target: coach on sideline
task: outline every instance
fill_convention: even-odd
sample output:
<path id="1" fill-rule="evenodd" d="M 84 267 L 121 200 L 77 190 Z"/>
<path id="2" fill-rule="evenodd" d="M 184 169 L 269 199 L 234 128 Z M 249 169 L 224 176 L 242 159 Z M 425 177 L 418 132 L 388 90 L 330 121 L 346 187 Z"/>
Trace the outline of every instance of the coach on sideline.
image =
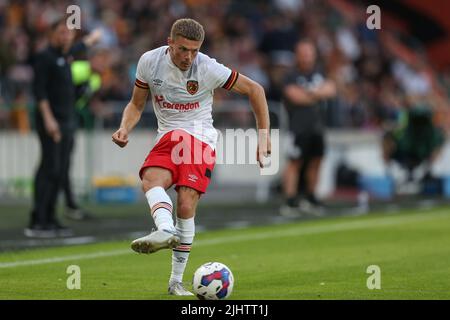
<path id="1" fill-rule="evenodd" d="M 100 38 L 101 33 L 96 30 L 87 36 L 80 42 L 73 45 L 76 34 L 76 30 L 69 30 L 66 24 L 66 19 L 62 18 L 51 25 L 48 47 L 37 54 L 34 59 L 34 92 L 37 106 L 35 114 L 36 127 L 41 147 L 41 161 L 35 177 L 34 188 L 34 204 L 31 214 L 30 226 L 24 230 L 27 237 L 44 237 L 67 236 L 71 234 L 71 230 L 61 225 L 56 216 L 56 207 L 57 197 L 62 185 L 62 180 L 65 175 L 63 171 L 68 170 L 72 144 L 76 127 L 75 88 L 73 83 L 70 64 L 72 59 L 72 55 L 81 50 L 85 50 L 87 46 L 93 45 Z"/>

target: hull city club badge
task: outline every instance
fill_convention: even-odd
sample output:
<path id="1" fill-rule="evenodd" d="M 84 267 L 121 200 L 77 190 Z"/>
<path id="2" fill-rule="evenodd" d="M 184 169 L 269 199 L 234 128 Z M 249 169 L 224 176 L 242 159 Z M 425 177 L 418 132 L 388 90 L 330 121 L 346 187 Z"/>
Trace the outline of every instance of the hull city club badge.
<path id="1" fill-rule="evenodd" d="M 186 87 L 189 94 L 193 95 L 198 91 L 199 85 L 198 86 L 198 81 L 192 80 L 188 80 L 187 83 Z"/>

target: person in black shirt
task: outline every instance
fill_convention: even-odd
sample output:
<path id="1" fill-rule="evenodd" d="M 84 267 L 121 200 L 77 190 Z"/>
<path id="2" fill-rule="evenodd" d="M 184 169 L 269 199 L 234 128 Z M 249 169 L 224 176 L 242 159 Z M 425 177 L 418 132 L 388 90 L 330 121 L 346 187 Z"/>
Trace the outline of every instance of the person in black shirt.
<path id="1" fill-rule="evenodd" d="M 71 230 L 61 225 L 56 217 L 56 204 L 58 194 L 64 181 L 65 173 L 69 168 L 69 161 L 71 153 L 76 125 L 75 94 L 75 87 L 73 83 L 70 64 L 74 53 L 80 50 L 85 50 L 87 45 L 97 42 L 98 34 L 86 36 L 83 41 L 73 45 L 76 31 L 67 29 L 65 18 L 54 23 L 50 30 L 49 46 L 37 54 L 34 60 L 34 92 L 37 106 L 35 115 L 36 129 L 41 144 L 41 161 L 35 177 L 34 188 L 34 204 L 31 214 L 31 219 L 29 227 L 25 229 L 25 235 L 31 237 L 45 237 L 66 236 L 71 234 Z"/>
<path id="2" fill-rule="evenodd" d="M 300 173 L 304 168 L 306 197 L 300 202 L 300 207 L 313 213 L 319 212 L 321 206 L 315 195 L 315 191 L 318 180 L 320 167 L 325 148 L 324 139 L 324 125 L 321 114 L 321 104 L 336 95 L 336 88 L 334 82 L 325 78 L 323 74 L 316 69 L 316 50 L 314 44 L 307 40 L 301 40 L 296 44 L 295 53 L 297 67 L 286 76 L 283 92 L 283 102 L 289 116 L 289 127 L 291 142 L 288 154 L 288 160 L 283 175 L 283 191 L 286 202 L 279 213 L 286 216 L 298 214 L 298 190 Z"/>

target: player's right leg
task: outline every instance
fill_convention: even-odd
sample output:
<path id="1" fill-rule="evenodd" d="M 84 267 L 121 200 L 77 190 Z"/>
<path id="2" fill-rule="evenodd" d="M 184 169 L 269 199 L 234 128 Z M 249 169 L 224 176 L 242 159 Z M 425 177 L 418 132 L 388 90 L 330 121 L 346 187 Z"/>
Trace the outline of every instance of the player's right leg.
<path id="1" fill-rule="evenodd" d="M 172 215 L 173 206 L 170 198 L 165 190 L 169 188 L 172 184 L 172 172 L 167 169 L 159 167 L 146 167 L 142 174 L 142 187 L 148 202 L 157 230 L 144 237 L 134 240 L 131 245 L 132 249 L 139 253 L 152 253 L 162 249 L 177 247 L 180 243 L 180 238 L 176 231 Z"/>

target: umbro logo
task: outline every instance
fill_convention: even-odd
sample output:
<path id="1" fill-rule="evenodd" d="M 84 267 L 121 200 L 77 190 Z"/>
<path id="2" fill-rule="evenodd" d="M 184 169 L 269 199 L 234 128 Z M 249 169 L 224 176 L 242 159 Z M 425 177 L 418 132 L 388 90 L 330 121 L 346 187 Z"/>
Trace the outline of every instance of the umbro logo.
<path id="1" fill-rule="evenodd" d="M 197 182 L 198 178 L 197 176 L 193 174 L 189 174 L 188 176 L 188 180 L 194 182 L 194 183 Z"/>
<path id="2" fill-rule="evenodd" d="M 152 84 L 153 82 L 153 85 L 157 86 L 161 86 L 163 82 L 162 80 L 158 79 L 153 79 Z"/>

